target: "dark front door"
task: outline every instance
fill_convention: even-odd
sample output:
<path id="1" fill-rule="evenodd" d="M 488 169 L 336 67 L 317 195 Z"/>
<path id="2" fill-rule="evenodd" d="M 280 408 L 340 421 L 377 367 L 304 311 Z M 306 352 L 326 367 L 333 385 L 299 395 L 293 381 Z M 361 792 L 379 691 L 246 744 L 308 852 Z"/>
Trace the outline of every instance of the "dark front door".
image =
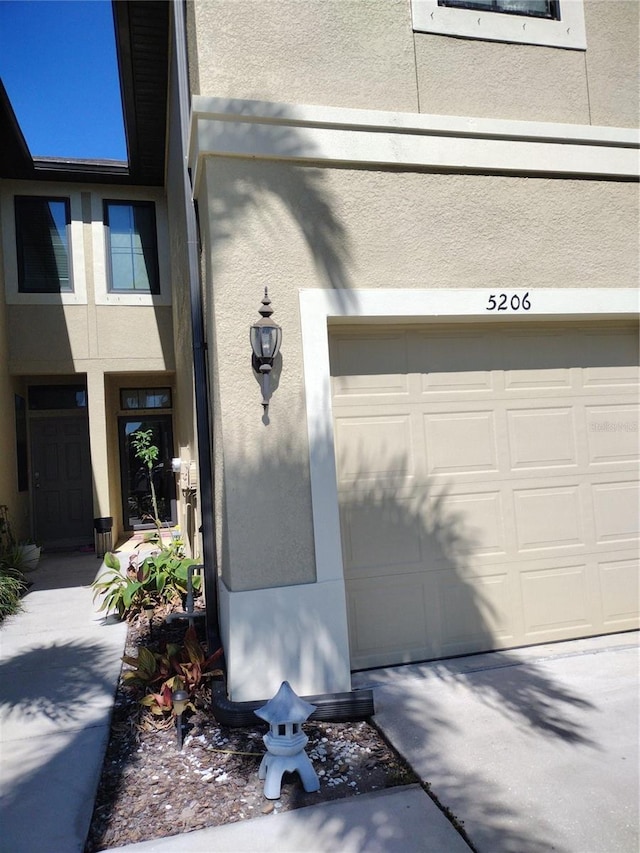
<path id="1" fill-rule="evenodd" d="M 85 416 L 31 418 L 31 450 L 35 521 L 35 535 L 39 544 L 62 547 L 87 544 L 93 541 L 92 509 L 93 503 L 88 422 Z"/>

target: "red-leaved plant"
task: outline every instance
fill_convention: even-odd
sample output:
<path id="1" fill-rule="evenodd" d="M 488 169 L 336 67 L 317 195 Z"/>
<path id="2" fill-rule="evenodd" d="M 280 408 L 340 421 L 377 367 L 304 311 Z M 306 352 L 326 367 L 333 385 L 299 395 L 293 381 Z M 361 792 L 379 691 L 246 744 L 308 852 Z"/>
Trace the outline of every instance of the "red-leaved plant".
<path id="1" fill-rule="evenodd" d="M 164 651 L 154 652 L 143 646 L 138 650 L 138 657 L 123 656 L 122 661 L 133 668 L 124 673 L 123 680 L 125 684 L 142 687 L 147 691 L 139 702 L 149 708 L 154 715 L 163 716 L 174 714 L 173 694 L 179 690 L 186 690 L 189 695 L 188 708 L 195 710 L 192 700 L 205 679 L 221 675 L 222 671 L 216 664 L 222 656 L 223 652 L 221 648 L 208 657 L 198 639 L 195 627 L 190 626 L 187 630 L 182 644 L 167 643 Z"/>

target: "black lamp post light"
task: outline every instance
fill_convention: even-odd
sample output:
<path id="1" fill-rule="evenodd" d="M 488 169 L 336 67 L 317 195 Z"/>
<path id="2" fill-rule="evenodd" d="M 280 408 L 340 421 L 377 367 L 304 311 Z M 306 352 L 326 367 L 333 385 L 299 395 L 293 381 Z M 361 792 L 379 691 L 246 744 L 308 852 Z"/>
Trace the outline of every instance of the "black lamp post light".
<path id="1" fill-rule="evenodd" d="M 183 722 L 182 717 L 189 700 L 189 693 L 183 689 L 182 690 L 178 690 L 173 693 L 173 707 L 176 718 L 177 742 L 177 747 L 181 752 L 183 745 Z"/>
<path id="2" fill-rule="evenodd" d="M 279 352 L 282 339 L 282 328 L 270 318 L 273 313 L 267 287 L 266 288 L 259 312 L 262 318 L 250 327 L 250 338 L 252 350 L 252 365 L 255 372 L 259 375 L 261 380 L 262 402 L 265 418 L 268 414 L 269 401 L 271 394 L 271 374 L 274 362 Z"/>

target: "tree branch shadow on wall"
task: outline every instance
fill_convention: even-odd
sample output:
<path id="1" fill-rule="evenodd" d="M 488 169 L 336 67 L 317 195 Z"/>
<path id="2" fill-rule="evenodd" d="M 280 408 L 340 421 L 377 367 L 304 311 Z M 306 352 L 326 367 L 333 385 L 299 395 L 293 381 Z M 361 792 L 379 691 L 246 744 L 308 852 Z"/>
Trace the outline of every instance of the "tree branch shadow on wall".
<path id="1" fill-rule="evenodd" d="M 499 763 L 518 760 L 496 748 L 495 765 L 486 772 L 473 760 L 459 761 L 467 749 L 473 750 L 463 718 L 450 715 L 462 695 L 487 708 L 485 720 L 501 718 L 516 737 L 540 738 L 568 749 L 598 749 L 585 728 L 585 716 L 599 709 L 591 701 L 554 677 L 544 667 L 508 648 L 509 625 L 487 593 L 482 570 L 483 537 L 451 500 L 453 484 L 420 484 L 410 499 L 398 499 L 402 488 L 359 473 L 343 495 L 341 510 L 345 576 L 358 573 L 358 551 L 353 542 L 353 519 L 359 513 L 369 517 L 382 543 L 377 552 L 391 564 L 380 568 L 394 575 L 393 556 L 384 544 L 415 542 L 415 563 L 398 569 L 421 572 L 426 580 L 423 590 L 427 630 L 437 637 L 424 659 L 444 657 L 429 663 L 411 663 L 358 673 L 353 680 L 357 688 L 372 688 L 384 732 L 421 778 L 429 783 L 438 802 L 468 824 L 473 823 L 472 843 L 505 853 L 535 853 L 562 848 L 555 827 L 538 820 L 535 839 L 529 836 L 524 812 L 526 797 L 505 797 Z M 395 455 L 384 469 L 408 473 L 408 459 Z M 357 608 L 357 580 L 353 590 L 350 614 Z M 402 647 L 391 650 L 396 660 L 402 660 Z M 495 654 L 485 653 L 499 645 L 508 647 Z M 421 596 L 416 584 L 411 599 Z M 492 736 L 499 738 L 500 722 Z"/>
<path id="2" fill-rule="evenodd" d="M 303 236 L 323 283 L 340 291 L 341 298 L 355 305 L 358 291 L 352 291 L 349 270 L 351 253 L 348 235 L 336 212 L 336 199 L 331 196 L 324 170 L 314 167 L 314 151 L 296 130 L 275 128 L 267 116 L 263 124 L 241 125 L 235 122 L 225 127 L 221 150 L 246 151 L 242 169 L 218 170 L 215 197 L 208 210 L 212 246 L 231 237 L 248 211 L 263 217 L 265 233 L 278 227 L 270 204 L 280 202 Z M 483 593 L 481 579 L 472 566 L 478 533 L 469 529 L 463 517 L 451 509 L 447 487 L 436 493 L 429 484 L 414 503 L 367 475 L 362 465 L 355 475 L 349 506 L 343 505 L 343 513 L 383 514 L 389 529 L 387 545 L 418 535 L 418 563 L 428 553 L 431 568 L 427 574 L 445 579 L 451 599 L 465 612 L 466 636 L 457 638 L 459 651 L 465 648 L 480 652 L 494 647 L 498 616 L 493 602 Z M 572 711 L 596 711 L 595 705 L 551 677 L 544 669 L 507 651 L 500 653 L 504 668 L 512 671 L 498 683 L 478 677 L 476 690 L 479 697 L 520 726 L 542 737 L 573 747 L 594 746 Z M 262 551 L 277 561 L 278 555 L 293 548 L 305 555 L 304 539 L 314 531 L 290 529 L 292 520 L 282 516 L 287 483 L 308 486 L 310 478 L 306 453 L 284 437 L 275 454 L 263 455 L 258 463 L 238 457 L 224 471 L 222 506 L 230 489 L 237 495 L 251 493 L 258 482 L 275 484 L 260 527 Z M 267 641 L 275 659 L 282 656 L 292 636 L 302 637 L 309 648 L 294 649 L 289 679 L 294 685 L 312 656 L 328 674 L 341 652 L 324 625 L 304 612 L 273 614 L 274 620 L 282 619 L 283 631 L 265 638 L 253 620 L 233 623 L 234 644 L 247 655 Z M 552 848 L 559 850 L 552 827 L 540 827 L 538 839 L 531 839 L 517 828 L 518 805 L 504 802 L 497 787 L 478 774 L 468 773 L 463 782 L 471 790 L 481 790 L 488 830 L 501 839 L 500 850 L 516 853 L 543 853 Z M 437 735 L 444 730 L 455 731 L 458 726 L 418 691 L 417 696 L 396 695 L 406 719 L 420 726 L 424 756 L 446 777 L 443 800 L 456 785 L 456 773 L 447 771 L 447 756 L 441 752 Z M 417 682 L 463 683 L 466 674 L 445 660 L 427 674 L 413 664 L 388 670 L 390 683 L 408 671 Z M 322 465 L 334 466 L 333 436 L 321 436 L 309 450 Z M 337 832 L 344 842 L 357 830 L 360 834 L 362 851 L 376 838 L 374 826 L 343 826 Z M 436 595 L 426 603 L 425 614 L 444 622 L 435 603 L 440 592 L 431 582 Z M 220 552 L 225 562 L 231 558 L 225 517 Z M 286 413 L 281 434 L 300 429 L 293 413 Z M 251 150 L 273 150 L 273 162 L 251 160 Z M 285 181 L 280 167 L 291 157 L 305 159 L 288 165 Z M 287 114 L 274 106 L 273 122 Z M 396 459 L 395 469 L 406 470 L 406 460 Z M 450 637 L 450 654 L 455 654 L 456 637 Z M 248 249 L 259 258 L 259 246 Z"/>
<path id="3" fill-rule="evenodd" d="M 247 158 L 242 158 L 242 174 L 220 169 L 216 175 L 215 200 L 209 211 L 212 245 L 231 236 L 246 214 L 254 209 L 263 214 L 266 231 L 277 227 L 266 207 L 273 201 L 278 200 L 303 236 L 318 273 L 327 286 L 341 291 L 342 298 L 351 300 L 349 269 L 351 258 L 349 235 L 336 213 L 336 201 L 327 184 L 326 169 L 313 166 L 319 152 L 311 142 L 290 126 L 278 127 L 277 120 L 289 118 L 285 107 L 260 104 L 259 121 L 244 125 L 236 119 L 234 102 L 230 100 L 229 105 L 235 121 L 224 122 L 217 143 L 221 151 L 247 151 Z M 242 102 L 242 114 L 251 116 L 252 102 Z M 270 156 L 257 160 L 251 151 L 271 151 Z M 286 176 L 276 166 L 288 166 Z"/>
<path id="4" fill-rule="evenodd" d="M 477 530 L 471 526 L 451 499 L 451 483 L 437 489 L 428 483 L 421 488 L 419 498 L 405 499 L 401 489 L 364 472 L 362 464 L 342 502 L 343 537 L 352 638 L 358 584 L 367 583 L 362 572 L 354 584 L 349 577 L 358 575 L 358 547 L 345 533 L 345 515 L 369 517 L 383 544 L 363 542 L 375 549 L 378 561 L 372 576 L 382 571 L 394 576 L 394 565 L 384 565 L 396 544 L 418 539 L 415 564 L 398 566 L 398 582 L 421 572 L 428 576 L 424 594 L 426 618 L 435 619 L 439 631 L 454 644 L 479 653 L 478 657 L 465 657 L 466 669 L 455 657 L 424 665 L 413 663 L 356 675 L 356 688 L 383 687 L 387 704 L 391 695 L 395 704 L 394 715 L 407 727 L 407 737 L 422 738 L 419 750 L 423 764 L 420 775 L 428 781 L 430 769 L 444 781 L 435 792 L 445 807 L 452 792 L 465 799 L 473 811 L 481 802 L 485 836 L 500 840 L 499 850 L 511 853 L 544 853 L 551 848 L 562 850 L 551 826 L 540 826 L 536 840 L 527 836 L 521 825 L 517 796 L 507 803 L 498 785 L 468 767 L 462 780 L 440 745 L 443 732 L 464 737 L 457 721 L 447 716 L 446 706 L 437 701 L 439 683 L 462 689 L 468 688 L 469 668 L 476 659 L 484 669 L 485 651 L 494 648 L 500 616 L 493 601 L 486 595 L 474 555 L 482 546 Z M 598 711 L 596 705 L 548 673 L 545 668 L 510 651 L 499 651 L 501 676 L 497 681 L 480 674 L 473 678 L 472 693 L 495 712 L 507 718 L 515 729 L 568 748 L 597 748 L 585 728 L 585 714 Z M 298 482 L 308 477 L 308 471 L 291 443 L 275 455 L 233 472 L 234 486 L 241 493 L 259 479 L 268 482 Z M 289 674 L 293 684 L 309 659 L 304 644 L 308 643 L 327 670 L 339 652 L 329 634 L 302 613 L 295 613 L 288 622 L 283 614 L 282 643 L 297 635 L 304 638 L 294 657 L 296 669 Z M 464 615 L 465 637 L 457 637 L 441 611 L 442 588 Z M 247 653 L 265 640 L 253 622 L 233 624 L 234 636 Z M 276 552 L 286 544 L 282 529 L 274 523 L 263 543 L 265 553 Z M 407 471 L 406 459 L 396 455 L 388 467 L 396 471 Z M 383 612 L 369 628 L 372 634 L 385 629 Z M 375 827 L 359 827 L 370 843 L 375 836 Z M 268 638 L 277 658 L 281 637 Z M 344 841 L 355 828 L 344 826 Z M 446 653 L 446 646 L 439 646 L 436 654 Z M 426 571 L 417 565 L 426 560 Z M 324 456 L 332 458 L 327 446 Z M 464 820 L 464 809 L 457 815 Z"/>
<path id="5" fill-rule="evenodd" d="M 415 541 L 415 559 L 404 575 L 428 578 L 424 590 L 426 628 L 432 636 L 439 635 L 422 659 L 443 659 L 430 672 L 441 681 L 466 679 L 466 671 L 457 665 L 456 656 L 486 652 L 500 647 L 500 668 L 509 672 L 498 683 L 476 678 L 483 699 L 520 722 L 546 736 L 559 738 L 569 743 L 590 744 L 589 740 L 567 712 L 572 708 L 589 709 L 593 704 L 550 679 L 539 667 L 509 653 L 508 614 L 501 613 L 487 594 L 482 567 L 483 544 L 480 530 L 472 525 L 452 499 L 452 483 L 435 487 L 429 482 L 422 484 L 410 499 L 400 497 L 402 490 L 371 476 L 357 475 L 349 492 L 342 496 L 341 511 L 345 576 L 349 584 L 349 561 L 356 560 L 352 576 L 358 576 L 357 558 L 345 529 L 346 516 L 359 513 L 374 520 L 382 539 L 392 544 Z M 400 473 L 410 470 L 407 459 L 397 454 L 386 468 Z M 386 553 L 384 541 L 377 553 L 390 562 L 382 570 L 394 576 L 393 549 Z M 449 605 L 464 619 L 464 626 L 454 623 L 447 612 Z M 402 647 L 391 651 L 397 661 L 402 658 Z M 497 573 L 494 566 L 489 579 Z"/>

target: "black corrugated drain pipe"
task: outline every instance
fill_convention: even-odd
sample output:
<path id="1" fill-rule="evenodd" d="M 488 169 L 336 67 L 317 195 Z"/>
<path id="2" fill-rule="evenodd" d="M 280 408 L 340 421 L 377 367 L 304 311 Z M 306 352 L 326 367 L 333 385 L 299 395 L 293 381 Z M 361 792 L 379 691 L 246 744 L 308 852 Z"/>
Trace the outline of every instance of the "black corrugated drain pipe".
<path id="1" fill-rule="evenodd" d="M 365 689 L 354 691 L 301 697 L 306 701 L 316 706 L 316 710 L 308 719 L 329 722 L 349 722 L 367 719 L 375 713 L 372 689 Z M 224 684 L 215 682 L 212 686 L 212 695 L 211 704 L 213 713 L 219 724 L 231 727 L 254 727 L 258 721 L 254 712 L 268 701 L 233 702 L 227 698 Z"/>

